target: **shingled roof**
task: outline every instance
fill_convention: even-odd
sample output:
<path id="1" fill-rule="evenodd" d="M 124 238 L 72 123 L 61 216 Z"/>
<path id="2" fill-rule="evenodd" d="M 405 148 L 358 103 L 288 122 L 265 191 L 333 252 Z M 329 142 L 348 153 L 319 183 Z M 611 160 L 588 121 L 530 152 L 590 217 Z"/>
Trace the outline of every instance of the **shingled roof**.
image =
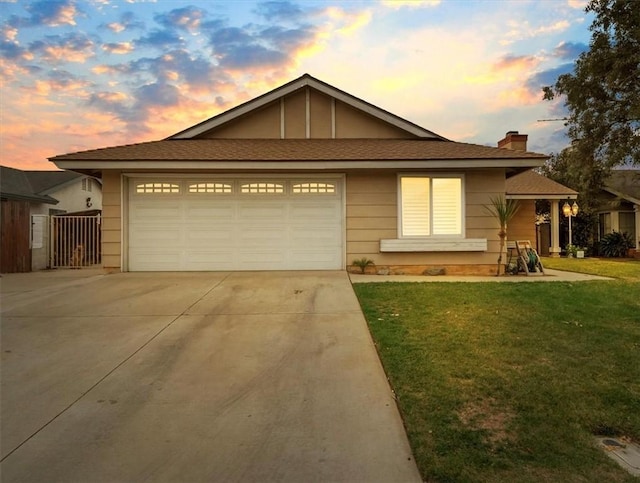
<path id="1" fill-rule="evenodd" d="M 605 190 L 615 195 L 626 199 L 637 204 L 640 200 L 640 170 L 636 169 L 621 169 L 619 170 L 613 170 L 605 183 Z"/>
<path id="2" fill-rule="evenodd" d="M 174 139 L 132 144 L 60 155 L 50 158 L 52 162 L 65 161 L 197 161 L 349 161 L 372 160 L 426 160 L 521 159 L 542 160 L 549 157 L 543 154 L 517 151 L 492 147 L 441 140 L 427 139 L 198 139 L 178 140 Z"/>
<path id="3" fill-rule="evenodd" d="M 67 181 L 69 177 L 74 178 L 81 176 L 80 174 L 76 173 L 57 171 L 51 171 L 47 172 L 45 184 L 45 176 L 30 176 L 35 172 L 30 172 L 4 166 L 0 166 L 0 193 L 2 198 L 9 199 L 29 201 L 50 204 L 57 204 L 59 201 L 42 192 L 53 185 L 52 183 L 59 184 Z M 60 175 L 65 178 L 63 181 Z"/>
<path id="4" fill-rule="evenodd" d="M 571 189 L 531 170 L 528 170 L 510 177 L 506 181 L 506 195 L 515 198 L 557 199 L 574 198 L 579 194 Z"/>

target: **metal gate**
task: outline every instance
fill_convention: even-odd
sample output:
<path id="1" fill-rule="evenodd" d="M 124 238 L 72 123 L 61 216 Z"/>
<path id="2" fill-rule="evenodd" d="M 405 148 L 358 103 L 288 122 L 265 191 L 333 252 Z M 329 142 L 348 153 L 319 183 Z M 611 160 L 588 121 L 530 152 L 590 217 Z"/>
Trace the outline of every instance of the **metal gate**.
<path id="1" fill-rule="evenodd" d="M 51 216 L 50 259 L 52 268 L 75 268 L 88 267 L 101 264 L 101 216 L 72 216 L 58 215 Z"/>

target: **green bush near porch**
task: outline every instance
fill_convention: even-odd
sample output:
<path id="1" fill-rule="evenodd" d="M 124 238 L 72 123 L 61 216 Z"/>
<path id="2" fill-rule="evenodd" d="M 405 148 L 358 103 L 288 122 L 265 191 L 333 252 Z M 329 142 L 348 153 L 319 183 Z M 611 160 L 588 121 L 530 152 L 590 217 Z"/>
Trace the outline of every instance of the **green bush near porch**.
<path id="1" fill-rule="evenodd" d="M 638 482 L 593 445 L 593 434 L 623 435 L 640 442 L 640 283 L 631 281 L 598 281 L 575 283 L 393 283 L 359 284 L 354 285 L 384 366 L 394 390 L 420 471 L 426 481 L 487 482 L 593 481 Z"/>

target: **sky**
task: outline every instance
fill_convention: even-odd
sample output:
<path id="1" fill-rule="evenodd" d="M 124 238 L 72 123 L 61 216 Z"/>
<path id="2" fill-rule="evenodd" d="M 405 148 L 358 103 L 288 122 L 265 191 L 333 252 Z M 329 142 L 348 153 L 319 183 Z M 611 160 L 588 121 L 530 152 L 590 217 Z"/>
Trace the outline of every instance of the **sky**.
<path id="1" fill-rule="evenodd" d="M 47 157 L 83 150 L 162 139 L 264 93 L 306 73 L 451 140 L 493 146 L 511 129 L 529 135 L 528 150 L 549 154 L 559 151 L 569 143 L 563 121 L 538 122 L 565 117 L 567 111 L 561 100 L 543 101 L 541 87 L 553 84 L 559 74 L 572 71 L 575 59 L 589 47 L 591 15 L 584 12 L 586 0 L 400 0 L 352 1 L 145 0 L 0 0 L 0 164 L 27 170 L 56 169 Z"/>

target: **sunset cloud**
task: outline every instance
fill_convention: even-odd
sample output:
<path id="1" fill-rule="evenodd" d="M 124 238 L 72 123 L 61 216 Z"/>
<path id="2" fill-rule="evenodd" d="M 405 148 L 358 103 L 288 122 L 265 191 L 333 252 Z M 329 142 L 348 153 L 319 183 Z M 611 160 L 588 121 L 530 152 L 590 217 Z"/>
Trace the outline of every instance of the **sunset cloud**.
<path id="1" fill-rule="evenodd" d="M 571 8 L 584 10 L 589 2 L 586 0 L 568 0 L 568 4 Z"/>
<path id="2" fill-rule="evenodd" d="M 558 20 L 552 23 L 535 26 L 530 25 L 529 20 L 523 22 L 513 21 L 509 21 L 508 24 L 509 29 L 501 41 L 501 44 L 508 45 L 520 40 L 562 32 L 566 30 L 570 27 L 570 22 L 567 20 Z"/>
<path id="3" fill-rule="evenodd" d="M 43 39 L 32 42 L 29 46 L 30 52 L 41 57 L 48 62 L 76 62 L 80 63 L 84 62 L 95 55 L 94 48 L 95 45 L 92 39 L 85 34 L 79 33 L 71 33 L 63 35 L 53 35 L 45 36 Z"/>
<path id="4" fill-rule="evenodd" d="M 527 56 L 505 55 L 491 66 L 494 72 L 499 72 L 507 70 L 526 70 L 528 71 L 538 64 L 539 60 L 534 56 Z"/>
<path id="5" fill-rule="evenodd" d="M 160 139 L 235 106 L 307 72 L 343 90 L 454 140 L 492 144 L 509 129 L 531 129 L 544 142 L 562 142 L 548 127 L 535 125 L 535 120 L 561 108 L 563 104 L 541 102 L 541 86 L 553 84 L 559 75 L 571 71 L 576 57 L 588 48 L 587 16 L 577 11 L 576 2 L 522 2 L 506 0 L 505 9 L 488 8 L 486 2 L 471 0 L 463 2 L 370 0 L 326 3 L 281 0 L 234 2 L 121 2 L 78 0 L 24 0 L 4 4 L 0 25 L 0 81 L 3 85 L 2 128 L 3 165 L 50 167 L 42 156 L 125 143 Z"/>
<path id="6" fill-rule="evenodd" d="M 29 15 L 27 16 L 18 16 L 14 15 L 9 17 L 8 24 L 14 27 L 31 27 L 44 26 L 55 27 L 67 25 L 76 26 L 76 17 L 79 13 L 74 2 L 70 0 L 43 0 L 25 4 L 25 9 Z"/>
<path id="7" fill-rule="evenodd" d="M 381 4 L 387 7 L 394 8 L 394 9 L 407 8 L 413 9 L 429 7 L 435 7 L 441 4 L 441 0 L 382 0 Z"/>
<path id="8" fill-rule="evenodd" d="M 206 11 L 196 7 L 190 6 L 176 9 L 164 14 L 158 14 L 154 16 L 155 21 L 166 28 L 175 28 L 191 32 L 193 33 L 198 31 L 202 21 L 207 15 Z"/>
<path id="9" fill-rule="evenodd" d="M 586 44 L 582 43 L 565 42 L 563 41 L 556 46 L 553 50 L 553 55 L 561 59 L 575 59 L 582 53 L 588 50 L 588 46 Z"/>
<path id="10" fill-rule="evenodd" d="M 144 29 L 144 22 L 138 20 L 136 16 L 131 12 L 126 12 L 122 14 L 121 13 L 119 21 L 110 22 L 105 24 L 101 24 L 98 28 L 107 29 L 115 33 L 120 33 L 129 30 Z"/>
<path id="11" fill-rule="evenodd" d="M 104 44 L 100 47 L 107 52 L 114 54 L 126 54 L 131 52 L 135 49 L 131 42 L 121 42 L 119 43 L 110 43 Z"/>

